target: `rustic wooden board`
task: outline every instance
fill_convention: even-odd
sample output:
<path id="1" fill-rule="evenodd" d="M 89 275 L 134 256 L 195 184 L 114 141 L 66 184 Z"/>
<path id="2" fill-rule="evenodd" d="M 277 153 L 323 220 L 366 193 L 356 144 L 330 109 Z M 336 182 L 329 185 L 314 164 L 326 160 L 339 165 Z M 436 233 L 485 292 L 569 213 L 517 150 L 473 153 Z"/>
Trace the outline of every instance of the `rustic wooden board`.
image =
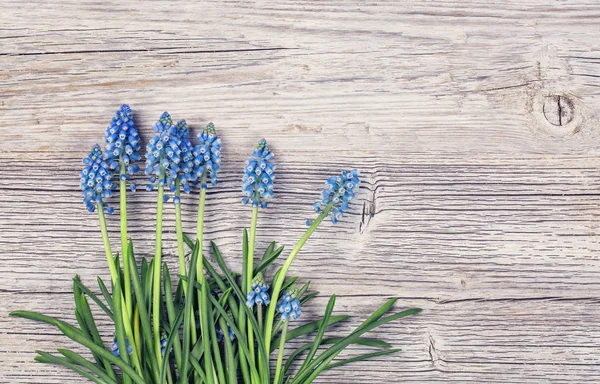
<path id="1" fill-rule="evenodd" d="M 0 0 L 0 242 L 2 249 L 0 276 L 0 383 L 80 383 L 82 379 L 61 368 L 33 363 L 34 349 L 49 350 L 74 345 L 49 327 L 7 317 L 15 309 L 35 310 L 72 320 L 71 279 L 75 273 L 91 284 L 96 275 L 108 277 L 96 218 L 85 211 L 78 188 L 78 173 L 85 150 L 100 140 L 114 110 L 122 103 L 130 103 L 144 138 L 151 136 L 151 125 L 165 109 L 188 122 L 196 133 L 208 121 L 214 121 L 224 142 L 223 182 L 209 192 L 206 239 L 218 242 L 231 265 L 238 265 L 241 231 L 250 221 L 250 212 L 238 202 L 242 163 L 259 137 L 266 137 L 278 157 L 277 198 L 259 218 L 258 249 L 275 240 L 289 248 L 301 234 L 324 179 L 342 168 L 358 167 L 365 181 L 348 217 L 336 226 L 325 224 L 309 242 L 292 269 L 324 294 L 338 293 L 339 312 L 355 312 L 357 317 L 335 332 L 347 331 L 388 297 L 401 297 L 398 307 L 421 306 L 424 313 L 386 327 L 376 334 L 404 349 L 398 354 L 327 373 L 319 383 L 472 382 L 527 383 L 600 381 L 600 262 L 596 237 L 600 207 L 599 111 L 600 103 L 600 4 L 585 0 L 553 2 L 526 0 L 498 3 L 466 1 L 391 2 L 293 1 L 263 2 L 18 1 Z M 155 194 L 141 190 L 130 197 L 130 221 L 138 255 L 152 255 Z M 172 206 L 166 208 L 165 258 L 176 268 Z M 195 194 L 184 200 L 185 229 L 194 230 Z M 324 310 L 324 297 L 305 309 L 306 320 Z M 113 241 L 118 245 L 117 216 L 109 219 Z M 113 330 L 103 321 L 103 337 L 110 338 Z"/>

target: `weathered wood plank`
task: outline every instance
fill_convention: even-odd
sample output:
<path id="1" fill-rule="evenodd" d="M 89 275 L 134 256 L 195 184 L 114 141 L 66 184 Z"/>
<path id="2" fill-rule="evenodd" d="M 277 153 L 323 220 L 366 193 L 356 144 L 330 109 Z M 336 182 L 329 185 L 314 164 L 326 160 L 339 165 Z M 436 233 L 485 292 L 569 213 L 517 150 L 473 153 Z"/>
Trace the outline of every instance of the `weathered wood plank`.
<path id="1" fill-rule="evenodd" d="M 32 363 L 33 350 L 73 345 L 46 326 L 7 318 L 10 309 L 31 309 L 72 319 L 71 279 L 76 272 L 91 284 L 95 275 L 107 276 L 96 220 L 80 204 L 77 175 L 85 149 L 99 141 L 114 109 L 124 102 L 131 104 L 144 138 L 150 137 L 152 124 L 165 108 L 197 131 L 208 121 L 214 121 L 224 141 L 223 182 L 209 194 L 206 238 L 217 242 L 232 265 L 237 265 L 241 230 L 249 221 L 249 211 L 239 204 L 239 169 L 257 139 L 265 135 L 278 155 L 277 197 L 260 218 L 259 249 L 274 239 L 290 248 L 299 236 L 324 178 L 344 167 L 360 167 L 364 177 L 361 192 L 347 219 L 336 226 L 324 225 L 302 252 L 292 271 L 310 280 L 323 294 L 339 293 L 339 312 L 353 312 L 362 317 L 387 297 L 400 296 L 402 305 L 426 308 L 421 315 L 386 327 L 377 334 L 404 349 L 399 354 L 331 372 L 318 381 L 332 383 L 449 382 L 591 382 L 600 381 L 598 246 L 596 236 L 599 211 L 598 84 L 600 5 L 582 0 L 554 3 L 532 0 L 505 3 L 437 1 L 416 5 L 406 2 L 151 2 L 21 2 L 0 0 L 0 239 L 3 267 L 0 271 L 0 323 L 1 383 L 80 383 L 80 378 L 62 369 Z M 130 197 L 130 221 L 138 255 L 153 255 L 153 194 L 141 190 Z M 166 209 L 165 258 L 176 265 L 172 206 Z M 195 195 L 184 201 L 184 226 L 194 229 Z M 323 298 L 306 309 L 306 318 L 323 310 Z M 113 241 L 117 242 L 116 217 L 109 218 Z M 102 321 L 102 334 L 108 341 L 113 331 Z"/>

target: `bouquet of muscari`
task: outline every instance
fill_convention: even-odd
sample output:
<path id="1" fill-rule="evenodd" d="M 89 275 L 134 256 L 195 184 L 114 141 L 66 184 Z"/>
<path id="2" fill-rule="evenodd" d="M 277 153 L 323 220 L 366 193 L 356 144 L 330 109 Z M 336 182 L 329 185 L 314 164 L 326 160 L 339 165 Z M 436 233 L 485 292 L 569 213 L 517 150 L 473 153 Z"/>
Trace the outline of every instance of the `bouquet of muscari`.
<path id="1" fill-rule="evenodd" d="M 33 312 L 17 311 L 10 314 L 55 325 L 63 334 L 90 350 L 89 359 L 71 350 L 58 348 L 58 354 L 37 351 L 36 360 L 42 363 L 59 364 L 96 383 L 185 383 L 228 384 L 241 382 L 257 384 L 280 383 L 296 384 L 312 382 L 323 371 L 349 363 L 398 352 L 382 340 L 363 337 L 365 333 L 391 321 L 420 312 L 418 307 L 389 315 L 396 298 L 389 300 L 346 337 L 325 337 L 327 328 L 345 320 L 350 316 L 332 314 L 336 297 L 331 295 L 322 318 L 296 327 L 289 324 L 300 317 L 302 305 L 319 294 L 309 291 L 309 282 L 298 287 L 299 277 L 288 277 L 288 270 L 304 244 L 326 218 L 334 224 L 342 218 L 360 183 L 357 170 L 345 171 L 328 179 L 320 200 L 313 204 L 317 218 L 307 221 L 308 228 L 279 267 L 276 261 L 285 251 L 273 242 L 265 249 L 261 259 L 256 258 L 255 240 L 258 214 L 272 197 L 275 174 L 274 155 L 263 138 L 245 165 L 242 182 L 243 202 L 252 206 L 250 232 L 244 230 L 242 238 L 242 271 L 237 273 L 229 269 L 215 243 L 211 243 L 211 254 L 216 266 L 210 262 L 203 247 L 204 215 L 207 187 L 217 185 L 221 156 L 221 143 L 211 122 L 199 135 L 197 142 L 191 138 L 185 120 L 174 123 L 166 111 L 154 126 L 155 135 L 147 144 L 145 173 L 150 176 L 147 190 L 158 192 L 156 220 L 156 250 L 153 260 L 136 260 L 132 242 L 128 236 L 126 204 L 127 190 L 136 191 L 131 177 L 139 171 L 141 140 L 134 123 L 131 109 L 124 104 L 117 112 L 106 132 L 104 151 L 96 144 L 85 159 L 81 179 L 84 201 L 90 212 L 97 212 L 111 279 L 111 291 L 101 278 L 97 278 L 100 293 L 96 294 L 76 276 L 73 281 L 75 312 L 78 327 L 61 320 Z M 162 262 L 163 205 L 170 200 L 174 203 L 179 264 L 178 282 L 175 288 L 168 265 Z M 197 228 L 194 241 L 182 232 L 181 192 L 190 193 L 193 185 L 199 185 Z M 121 254 L 113 253 L 104 214 L 113 214 L 114 208 L 108 203 L 118 185 L 119 192 L 120 236 Z M 101 337 L 89 301 L 93 301 L 115 324 L 115 338 L 107 347 Z M 337 357 L 345 348 L 353 344 L 375 349 L 352 357 Z M 306 342 L 285 353 L 286 342 L 303 337 Z M 273 268 L 275 272 L 268 284 L 264 274 Z M 186 246 L 192 251 L 187 263 Z"/>

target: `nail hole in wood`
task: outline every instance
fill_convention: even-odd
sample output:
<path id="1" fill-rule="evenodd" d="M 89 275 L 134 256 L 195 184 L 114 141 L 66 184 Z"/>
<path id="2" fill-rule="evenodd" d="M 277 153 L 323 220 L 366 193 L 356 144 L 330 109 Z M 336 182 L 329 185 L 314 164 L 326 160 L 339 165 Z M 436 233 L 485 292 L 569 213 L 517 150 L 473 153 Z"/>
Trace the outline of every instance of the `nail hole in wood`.
<path id="1" fill-rule="evenodd" d="M 574 116 L 574 103 L 567 97 L 559 95 L 553 95 L 545 98 L 543 106 L 543 112 L 546 119 L 549 123 L 555 126 L 565 126 L 573 120 Z"/>

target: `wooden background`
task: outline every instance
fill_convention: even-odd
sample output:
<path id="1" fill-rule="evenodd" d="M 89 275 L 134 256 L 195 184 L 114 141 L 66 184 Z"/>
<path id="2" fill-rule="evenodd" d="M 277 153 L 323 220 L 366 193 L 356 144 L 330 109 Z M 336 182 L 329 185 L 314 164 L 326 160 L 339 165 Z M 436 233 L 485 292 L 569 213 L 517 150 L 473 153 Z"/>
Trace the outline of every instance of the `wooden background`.
<path id="1" fill-rule="evenodd" d="M 288 1 L 143 2 L 139 1 L 40 1 L 0 0 L 0 383 L 82 383 L 80 378 L 61 368 L 33 363 L 34 349 L 50 351 L 74 345 L 51 327 L 6 316 L 11 309 L 35 310 L 73 321 L 71 279 L 76 273 L 92 285 L 95 275 L 109 277 L 96 218 L 85 210 L 77 183 L 83 155 L 102 135 L 118 105 L 130 103 L 144 139 L 149 139 L 153 122 L 167 109 L 177 119 L 186 118 L 194 133 L 213 120 L 224 142 L 223 183 L 209 191 L 206 239 L 218 242 L 232 265 L 238 265 L 241 230 L 250 222 L 250 210 L 239 203 L 242 164 L 259 138 L 266 137 L 277 156 L 276 196 L 271 206 L 259 216 L 258 250 L 274 239 L 289 248 L 301 234 L 325 178 L 343 168 L 360 168 L 364 182 L 349 215 L 339 225 L 323 224 L 292 267 L 324 294 L 339 293 L 338 312 L 353 312 L 357 318 L 335 332 L 347 331 L 389 297 L 400 296 L 398 309 L 419 305 L 425 311 L 374 333 L 404 350 L 398 354 L 327 373 L 319 383 L 473 382 L 529 383 L 600 382 L 600 263 L 597 236 L 600 208 L 599 131 L 600 91 L 600 5 L 593 0 L 561 1 L 428 1 L 424 2 Z M 152 256 L 155 193 L 140 191 L 130 197 L 130 224 L 138 255 Z M 166 208 L 165 258 L 176 268 L 172 207 Z M 194 231 L 195 195 L 184 199 L 185 230 Z M 326 297 L 305 309 L 305 320 L 324 310 Z M 109 218 L 112 238 L 118 248 L 117 216 Z M 113 332 L 104 320 L 103 334 L 108 340 Z"/>

